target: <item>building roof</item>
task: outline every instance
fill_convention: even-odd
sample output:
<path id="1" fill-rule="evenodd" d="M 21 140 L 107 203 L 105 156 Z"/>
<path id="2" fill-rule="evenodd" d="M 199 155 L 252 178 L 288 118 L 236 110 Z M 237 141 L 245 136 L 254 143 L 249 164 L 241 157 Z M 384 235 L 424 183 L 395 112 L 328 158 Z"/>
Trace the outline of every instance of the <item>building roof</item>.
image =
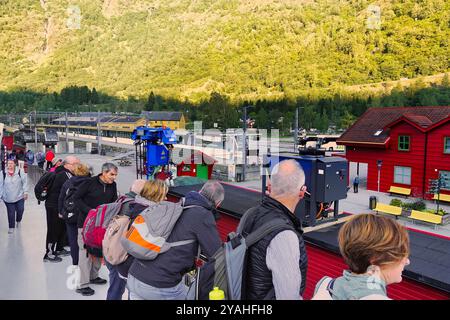
<path id="1" fill-rule="evenodd" d="M 100 120 L 101 123 L 135 123 L 143 118 L 136 116 L 102 116 Z M 67 117 L 68 124 L 73 125 L 88 125 L 97 126 L 97 117 L 75 117 Z M 52 120 L 52 124 L 65 124 L 65 117 L 63 117 Z"/>
<path id="2" fill-rule="evenodd" d="M 423 128 L 426 128 L 432 125 L 433 123 L 432 119 L 431 121 L 427 116 L 422 115 L 418 115 L 407 113 L 408 114 L 404 114 L 403 117 L 418 125 Z"/>
<path id="3" fill-rule="evenodd" d="M 111 117 L 105 117 L 101 118 L 100 122 L 104 123 L 108 122 L 119 123 L 134 123 L 138 121 L 143 118 L 137 116 L 113 116 Z"/>
<path id="4" fill-rule="evenodd" d="M 112 114 L 112 112 L 81 112 L 78 114 L 82 117 L 95 117 L 95 119 L 98 115 L 103 116 L 111 116 Z"/>
<path id="5" fill-rule="evenodd" d="M 389 137 L 389 128 L 400 121 L 404 120 L 415 126 L 422 131 L 426 131 L 434 127 L 446 119 L 450 119 L 450 106 L 435 106 L 431 107 L 390 107 L 370 108 L 348 129 L 344 132 L 337 142 L 344 144 L 350 144 L 355 143 L 384 145 L 387 141 Z"/>
<path id="6" fill-rule="evenodd" d="M 67 117 L 68 122 L 79 121 L 91 121 L 96 122 L 98 117 L 77 116 L 79 117 L 72 116 L 68 116 L 70 117 Z M 52 122 L 58 122 L 56 123 L 62 122 L 60 123 L 65 123 L 65 117 L 62 117 L 52 120 Z"/>
<path id="7" fill-rule="evenodd" d="M 143 116 L 147 117 L 148 120 L 153 121 L 180 121 L 182 116 L 182 112 L 159 111 L 143 111 L 142 114 Z"/>

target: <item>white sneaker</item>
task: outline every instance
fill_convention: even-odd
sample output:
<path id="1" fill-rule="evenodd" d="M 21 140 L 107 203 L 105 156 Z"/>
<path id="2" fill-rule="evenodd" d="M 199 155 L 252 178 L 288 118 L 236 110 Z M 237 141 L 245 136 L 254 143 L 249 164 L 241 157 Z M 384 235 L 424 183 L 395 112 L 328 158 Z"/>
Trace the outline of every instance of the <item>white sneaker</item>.
<path id="1" fill-rule="evenodd" d="M 19 228 L 20 226 L 20 222 L 16 222 L 16 228 Z"/>
<path id="2" fill-rule="evenodd" d="M 9 228 L 8 234 L 13 234 L 14 230 L 14 228 Z"/>

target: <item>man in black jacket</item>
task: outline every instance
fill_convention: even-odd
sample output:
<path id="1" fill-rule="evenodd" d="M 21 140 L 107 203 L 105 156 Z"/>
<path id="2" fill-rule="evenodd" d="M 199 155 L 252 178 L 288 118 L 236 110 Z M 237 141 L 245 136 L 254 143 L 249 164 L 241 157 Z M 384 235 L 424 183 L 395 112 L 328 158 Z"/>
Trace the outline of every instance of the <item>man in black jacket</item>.
<path id="1" fill-rule="evenodd" d="M 58 255 L 64 256 L 70 253 L 64 250 L 65 224 L 64 220 L 60 216 L 58 210 L 58 199 L 63 185 L 72 175 L 73 170 L 75 166 L 81 162 L 76 156 L 67 156 L 61 165 L 54 171 L 55 177 L 53 183 L 48 191 L 48 196 L 45 202 L 47 221 L 46 252 L 44 258 L 43 257 L 44 262 L 60 262 L 63 260 Z"/>
<path id="2" fill-rule="evenodd" d="M 224 190 L 222 185 L 215 181 L 208 181 L 199 192 L 191 192 L 186 195 L 184 205 L 196 207 L 186 209 L 179 218 L 167 240 L 170 243 L 185 240 L 195 240 L 195 242 L 179 246 L 173 247 L 153 260 L 144 260 L 134 259 L 128 274 L 127 286 L 129 290 L 131 300 L 185 300 L 188 289 L 182 281 L 183 275 L 193 269 L 199 246 L 202 253 L 209 258 L 220 248 L 222 243 L 215 222 L 213 211 L 224 200 Z"/>
<path id="3" fill-rule="evenodd" d="M 295 208 L 306 192 L 305 177 L 302 167 L 294 160 L 286 160 L 281 162 L 273 168 L 270 185 L 268 189 L 269 194 L 260 205 L 247 212 L 252 212 L 243 229 L 243 234 L 249 234 L 268 222 L 279 221 L 286 224 L 286 229 L 281 228 L 271 233 L 249 248 L 244 275 L 244 287 L 243 298 L 250 300 L 296 300 L 301 299 L 306 283 L 307 256 L 302 235 L 301 223 L 295 215 Z"/>
<path id="4" fill-rule="evenodd" d="M 96 284 L 106 284 L 107 281 L 98 277 L 98 273 L 101 267 L 101 260 L 88 254 L 84 246 L 82 235 L 82 229 L 86 218 L 90 210 L 95 208 L 100 205 L 113 202 L 118 199 L 116 181 L 118 170 L 117 166 L 111 163 L 106 163 L 102 165 L 102 173 L 87 180 L 86 182 L 82 183 L 74 195 L 74 202 L 79 209 L 78 222 L 78 243 L 80 250 L 79 260 L 80 278 L 79 288 L 75 291 L 85 296 L 93 295 L 95 291 L 89 287 L 89 283 Z"/>

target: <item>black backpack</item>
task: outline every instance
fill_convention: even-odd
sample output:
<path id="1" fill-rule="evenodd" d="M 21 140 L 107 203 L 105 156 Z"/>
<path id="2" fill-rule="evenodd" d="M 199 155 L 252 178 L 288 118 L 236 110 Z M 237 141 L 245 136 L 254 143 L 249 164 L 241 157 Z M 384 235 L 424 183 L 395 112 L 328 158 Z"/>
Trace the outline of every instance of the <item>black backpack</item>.
<path id="1" fill-rule="evenodd" d="M 49 192 L 48 192 L 51 188 L 56 176 L 56 172 L 47 172 L 41 177 L 35 186 L 34 191 L 36 199 L 40 202 L 40 201 L 44 201 L 48 199 Z"/>
<path id="2" fill-rule="evenodd" d="M 74 224 L 77 223 L 78 217 L 78 210 L 76 207 L 74 200 L 74 196 L 75 194 L 78 189 L 78 187 L 73 185 L 71 182 L 66 192 L 61 213 L 65 221 L 70 224 Z"/>

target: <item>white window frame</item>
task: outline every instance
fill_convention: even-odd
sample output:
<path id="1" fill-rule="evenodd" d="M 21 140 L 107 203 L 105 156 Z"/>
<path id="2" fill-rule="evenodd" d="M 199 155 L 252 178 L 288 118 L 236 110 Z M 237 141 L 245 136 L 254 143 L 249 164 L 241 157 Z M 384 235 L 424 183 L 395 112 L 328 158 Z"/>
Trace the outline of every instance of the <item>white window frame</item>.
<path id="1" fill-rule="evenodd" d="M 402 184 L 407 185 L 411 185 L 412 169 L 411 167 L 401 166 L 394 166 L 394 183 Z M 409 169 L 409 174 L 410 175 L 406 174 Z M 405 177 L 409 179 L 405 181 Z"/>
<path id="2" fill-rule="evenodd" d="M 448 174 L 446 175 L 450 177 L 450 171 L 443 170 L 439 170 L 439 176 L 442 173 Z M 450 191 L 450 187 L 445 187 L 447 188 L 441 188 L 441 189 L 446 191 Z M 450 178 L 448 178 L 446 182 L 449 183 L 450 183 Z"/>
<path id="3" fill-rule="evenodd" d="M 450 137 L 446 137 L 448 136 L 444 137 L 444 154 L 450 154 L 450 145 L 449 146 L 448 150 L 446 147 L 448 146 L 445 144 L 450 144 L 450 140 Z"/>

